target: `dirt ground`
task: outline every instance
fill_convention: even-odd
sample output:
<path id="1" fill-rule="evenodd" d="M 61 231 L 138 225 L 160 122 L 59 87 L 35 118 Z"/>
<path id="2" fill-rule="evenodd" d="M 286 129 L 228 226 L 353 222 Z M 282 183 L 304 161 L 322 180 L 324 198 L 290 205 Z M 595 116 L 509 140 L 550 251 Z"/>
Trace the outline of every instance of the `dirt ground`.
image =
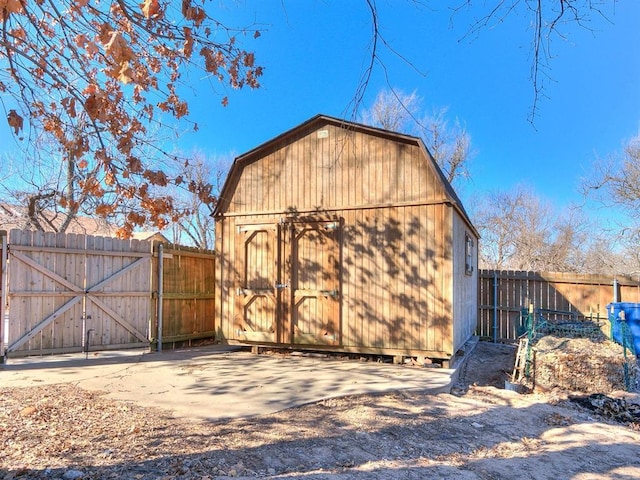
<path id="1" fill-rule="evenodd" d="M 480 342 L 474 350 L 451 394 L 426 395 L 415 392 L 356 396 L 334 399 L 259 417 L 213 423 L 193 422 L 173 418 L 165 411 L 107 399 L 103 395 L 67 385 L 42 386 L 14 389 L 0 388 L 0 480 L 17 478 L 76 479 L 126 478 L 131 479 L 185 479 L 256 478 L 320 480 L 379 479 L 383 480 L 436 478 L 441 479 L 640 479 L 640 427 L 632 421 L 614 421 L 571 399 L 570 393 L 558 389 L 542 394 L 521 395 L 503 388 L 513 368 L 515 349 L 510 346 Z M 606 392 L 612 398 L 638 401 L 635 395 Z"/>

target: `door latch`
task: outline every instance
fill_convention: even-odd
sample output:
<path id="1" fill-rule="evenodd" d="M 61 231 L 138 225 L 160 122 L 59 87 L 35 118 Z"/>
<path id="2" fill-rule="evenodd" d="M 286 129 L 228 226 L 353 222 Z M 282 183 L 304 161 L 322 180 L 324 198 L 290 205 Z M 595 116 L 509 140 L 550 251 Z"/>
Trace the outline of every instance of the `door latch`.
<path id="1" fill-rule="evenodd" d="M 339 294 L 338 290 L 321 290 L 320 293 L 321 295 L 334 298 L 335 299 L 337 299 L 339 295 Z"/>
<path id="2" fill-rule="evenodd" d="M 275 286 L 276 289 L 282 289 L 290 287 L 288 283 L 276 283 Z"/>

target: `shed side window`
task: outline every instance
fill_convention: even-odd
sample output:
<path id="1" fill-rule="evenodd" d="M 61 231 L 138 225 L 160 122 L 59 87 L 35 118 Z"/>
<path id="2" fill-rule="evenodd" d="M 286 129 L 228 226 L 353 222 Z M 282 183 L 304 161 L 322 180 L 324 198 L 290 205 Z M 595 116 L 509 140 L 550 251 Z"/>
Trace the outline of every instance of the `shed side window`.
<path id="1" fill-rule="evenodd" d="M 465 271 L 466 275 L 472 275 L 474 270 L 474 264 L 473 260 L 474 256 L 473 254 L 474 248 L 474 242 L 472 238 L 467 234 L 465 234 Z"/>

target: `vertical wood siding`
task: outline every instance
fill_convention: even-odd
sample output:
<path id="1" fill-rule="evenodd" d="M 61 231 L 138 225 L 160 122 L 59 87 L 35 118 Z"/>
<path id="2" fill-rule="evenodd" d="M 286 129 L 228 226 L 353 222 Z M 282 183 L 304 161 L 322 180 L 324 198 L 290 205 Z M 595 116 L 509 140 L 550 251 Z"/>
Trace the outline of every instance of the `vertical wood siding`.
<path id="1" fill-rule="evenodd" d="M 453 326 L 453 341 L 458 349 L 469 337 L 475 333 L 478 323 L 478 241 L 465 223 L 450 209 L 453 226 L 453 235 L 451 243 L 453 248 L 452 256 L 453 262 L 452 280 L 453 284 L 453 297 L 455 301 L 453 305 L 454 316 L 457 320 Z M 469 274 L 466 270 L 466 240 L 468 236 L 472 240 L 471 255 L 471 265 L 473 270 Z"/>
<path id="2" fill-rule="evenodd" d="M 346 210 L 334 212 L 337 218 L 343 218 L 341 285 L 342 313 L 342 345 L 346 347 L 362 347 L 382 350 L 386 349 L 430 351 L 451 354 L 453 346 L 451 323 L 453 315 L 451 296 L 452 290 L 451 253 L 446 249 L 451 240 L 449 226 L 450 207 L 443 205 L 424 205 L 420 206 Z M 220 316 L 220 334 L 227 339 L 238 339 L 238 330 L 242 328 L 242 314 L 236 301 L 236 290 L 243 273 L 239 268 L 238 251 L 231 236 L 218 235 L 218 246 L 220 253 L 218 285 L 222 290 L 219 306 Z M 231 228 L 240 217 L 225 218 L 224 228 Z M 277 223 L 280 217 L 260 217 L 260 221 Z M 314 283 L 311 278 L 306 278 L 306 283 Z M 263 261 L 253 257 L 255 264 Z"/>
<path id="3" fill-rule="evenodd" d="M 462 276 L 464 272 L 464 221 L 451 205 L 441 178 L 417 143 L 348 129 L 330 123 L 301 130 L 291 136 L 274 142 L 236 165 L 227 183 L 224 213 L 217 218 L 216 248 L 219 254 L 217 285 L 220 296 L 218 307 L 220 339 L 241 340 L 245 313 L 237 289 L 241 286 L 247 249 L 239 248 L 238 230 L 244 225 L 261 224 L 276 225 L 282 221 L 338 219 L 342 222 L 340 288 L 340 346 L 351 350 L 382 351 L 424 351 L 443 358 L 450 356 L 471 335 L 476 324 L 477 285 L 469 286 L 478 275 L 455 282 L 461 267 L 454 268 L 453 258 L 462 249 Z M 313 299 L 300 303 L 302 320 L 311 326 L 314 316 L 325 317 L 324 306 Z M 258 265 L 268 259 L 268 252 L 261 257 L 256 250 L 248 261 Z M 454 295 L 468 295 L 459 309 L 454 309 Z M 459 315 L 464 323 L 454 334 L 453 325 Z M 321 264 L 322 254 L 308 253 Z"/>
<path id="4" fill-rule="evenodd" d="M 446 352 L 450 337 L 451 303 L 446 297 L 445 278 L 448 268 L 443 246 L 447 240 L 444 216 L 439 213 L 447 207 L 441 205 L 386 208 L 367 210 L 351 210 L 342 212 L 345 224 L 342 280 L 343 306 L 343 342 L 345 346 Z"/>
<path id="5" fill-rule="evenodd" d="M 278 213 L 288 211 L 310 211 L 335 210 L 345 206 L 370 208 L 371 206 L 410 203 L 438 202 L 444 200 L 444 190 L 440 180 L 429 167 L 423 153 L 418 146 L 345 130 L 332 125 L 328 125 L 319 130 L 328 132 L 326 138 L 318 138 L 318 131 L 314 130 L 302 134 L 293 142 L 280 145 L 266 152 L 265 156 L 248 163 L 238 172 L 237 185 L 231 196 L 226 214 Z"/>

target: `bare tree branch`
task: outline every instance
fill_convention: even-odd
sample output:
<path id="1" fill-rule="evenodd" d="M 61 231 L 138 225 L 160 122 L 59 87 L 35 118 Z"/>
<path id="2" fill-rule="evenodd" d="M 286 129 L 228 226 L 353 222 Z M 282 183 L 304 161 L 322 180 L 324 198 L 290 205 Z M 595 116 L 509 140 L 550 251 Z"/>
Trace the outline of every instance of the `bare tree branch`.
<path id="1" fill-rule="evenodd" d="M 9 2 L 1 11 L 0 52 L 5 68 L 0 69 L 0 90 L 8 121 L 18 141 L 23 142 L 22 131 L 28 129 L 29 135 L 24 147 L 26 159 L 40 154 L 34 146 L 44 135 L 57 145 L 54 155 L 66 165 L 66 190 L 55 196 L 64 210 L 74 215 L 88 203 L 97 215 L 104 217 L 120 212 L 135 199 L 139 208 L 125 217 L 119 234 L 128 235 L 135 226 L 151 222 L 161 229 L 174 215 L 171 196 L 161 192 L 178 177 L 170 178 L 153 161 L 160 157 L 175 159 L 150 132 L 160 126 L 176 131 L 178 124 L 188 120 L 189 104 L 181 97 L 185 85 L 181 77 L 186 68 L 199 67 L 207 76 L 233 88 L 258 88 L 263 67 L 256 65 L 253 53 L 242 48 L 243 38 L 260 36 L 253 26 L 236 29 L 210 17 L 200 3 L 192 0 L 173 2 L 118 0 L 111 2 L 76 2 L 72 0 L 42 0 L 37 2 Z M 211 186 L 197 185 L 194 190 L 207 193 Z"/>
<path id="2" fill-rule="evenodd" d="M 460 124 L 456 121 L 452 127 L 446 119 L 446 108 L 441 108 L 431 115 L 422 115 L 422 99 L 414 92 L 408 94 L 392 89 L 379 92 L 371 108 L 363 110 L 360 117 L 362 122 L 371 125 L 394 131 L 402 131 L 406 133 L 413 133 L 421 137 L 430 152 L 450 183 L 454 183 L 462 179 L 469 178 L 468 166 L 473 156 L 470 136 Z"/>
<path id="3" fill-rule="evenodd" d="M 555 213 L 551 207 L 526 188 L 519 187 L 511 191 L 491 193 L 475 201 L 474 222 L 481 234 L 480 260 L 484 268 L 541 271 L 577 272 L 583 270 L 585 263 L 585 248 L 589 226 L 579 209 L 571 209 L 559 215 Z"/>
<path id="4" fill-rule="evenodd" d="M 551 80 L 551 67 L 553 56 L 551 46 L 554 41 L 566 39 L 566 31 L 573 25 L 595 33 L 591 23 L 594 16 L 610 21 L 603 9 L 607 5 L 612 11 L 615 7 L 616 0 L 495 0 L 491 2 L 480 2 L 476 0 L 456 0 L 457 5 L 453 7 L 452 22 L 462 11 L 482 12 L 462 37 L 462 40 L 478 36 L 483 31 L 507 21 L 514 21 L 515 16 L 523 16 L 527 22 L 524 26 L 532 29 L 531 48 L 531 70 L 530 77 L 532 85 L 533 96 L 529 120 L 533 125 L 537 112 L 540 98 L 545 96 L 546 85 L 545 79 Z"/>
<path id="5" fill-rule="evenodd" d="M 595 161 L 591 169 L 591 175 L 582 181 L 582 191 L 585 196 L 595 199 L 608 207 L 619 207 L 637 224 L 635 228 L 640 230 L 640 135 L 628 141 L 621 155 Z"/>

